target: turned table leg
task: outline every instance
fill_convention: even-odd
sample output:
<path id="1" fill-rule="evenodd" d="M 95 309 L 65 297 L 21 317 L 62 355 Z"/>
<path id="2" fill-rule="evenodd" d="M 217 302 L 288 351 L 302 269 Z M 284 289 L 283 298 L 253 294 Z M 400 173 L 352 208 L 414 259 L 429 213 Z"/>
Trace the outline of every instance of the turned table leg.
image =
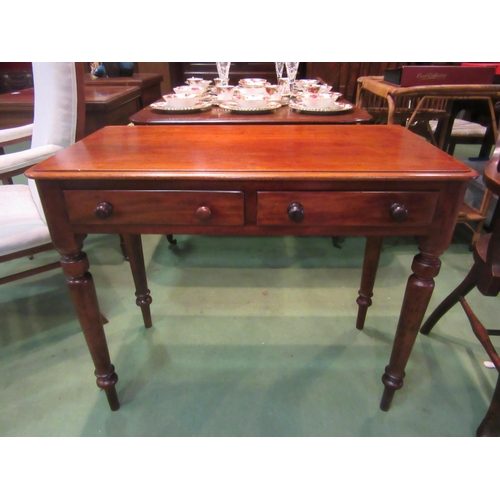
<path id="1" fill-rule="evenodd" d="M 102 322 L 102 318 L 99 307 L 92 275 L 88 272 L 89 266 L 86 254 L 80 250 L 72 254 L 61 255 L 61 267 L 66 275 L 66 279 L 72 300 L 76 310 L 90 354 L 94 363 L 97 386 L 105 391 L 111 410 L 116 411 L 120 406 L 115 386 L 118 381 L 118 377 L 111 362 Z"/>
<path id="2" fill-rule="evenodd" d="M 372 305 L 373 290 L 381 252 L 383 241 L 383 237 L 379 236 L 372 236 L 366 238 L 366 243 L 361 282 L 360 289 L 358 293 L 359 295 L 356 301 L 358 305 L 358 312 L 356 324 L 356 328 L 360 330 L 363 329 L 366 317 L 368 307 Z"/>
<path id="3" fill-rule="evenodd" d="M 128 258 L 131 268 L 132 274 L 136 289 L 135 295 L 137 296 L 136 303 L 141 309 L 142 314 L 145 327 L 148 328 L 152 327 L 152 321 L 150 307 L 152 300 L 147 284 L 147 279 L 144 261 L 141 235 L 133 234 L 123 234 L 122 236 Z"/>
<path id="4" fill-rule="evenodd" d="M 414 258 L 412 266 L 413 273 L 408 280 L 389 364 L 386 368 L 382 380 L 385 386 L 380 406 L 383 411 L 389 411 L 395 392 L 403 386 L 404 370 L 407 363 L 434 288 L 434 278 L 438 275 L 441 263 L 438 255 L 422 252 Z"/>

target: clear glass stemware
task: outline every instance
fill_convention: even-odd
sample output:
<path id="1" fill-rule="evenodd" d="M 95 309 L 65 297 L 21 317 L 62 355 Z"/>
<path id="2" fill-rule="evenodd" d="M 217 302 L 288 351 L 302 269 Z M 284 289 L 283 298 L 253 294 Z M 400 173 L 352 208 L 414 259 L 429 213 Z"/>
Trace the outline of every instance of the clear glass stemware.
<path id="1" fill-rule="evenodd" d="M 278 84 L 283 75 L 284 64 L 286 63 L 282 62 L 275 62 L 276 72 L 277 76 L 277 80 Z"/>
<path id="2" fill-rule="evenodd" d="M 287 75 L 289 79 L 290 83 L 290 91 L 291 95 L 293 94 L 294 90 L 295 82 L 298 69 L 299 65 L 299 62 L 285 62 L 285 64 L 287 71 Z"/>
<path id="3" fill-rule="evenodd" d="M 222 85 L 228 85 L 229 79 L 229 70 L 231 63 L 229 62 L 218 62 L 216 63 L 217 67 L 217 71 Z"/>

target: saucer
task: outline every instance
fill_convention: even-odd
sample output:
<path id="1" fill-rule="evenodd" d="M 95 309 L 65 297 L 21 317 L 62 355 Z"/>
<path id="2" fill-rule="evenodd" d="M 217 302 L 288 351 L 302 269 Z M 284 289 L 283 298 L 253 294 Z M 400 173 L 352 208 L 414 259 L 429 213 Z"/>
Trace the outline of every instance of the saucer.
<path id="1" fill-rule="evenodd" d="M 289 107 L 297 111 L 305 113 L 316 114 L 337 114 L 351 111 L 354 105 L 347 103 L 337 103 L 333 106 L 328 108 L 312 108 L 308 107 L 303 104 L 295 102 L 290 102 Z"/>
<path id="2" fill-rule="evenodd" d="M 227 101 L 226 102 L 220 103 L 219 107 L 233 112 L 240 113 L 247 113 L 251 114 L 262 113 L 273 111 L 281 107 L 281 104 L 278 102 L 270 102 L 265 105 L 261 107 L 255 108 L 246 108 L 238 106 L 235 102 Z"/>
<path id="3" fill-rule="evenodd" d="M 212 104 L 211 102 L 200 102 L 192 107 L 188 107 L 180 108 L 171 106 L 166 102 L 156 102 L 158 103 L 153 103 L 149 106 L 154 110 L 157 111 L 173 113 L 180 113 L 195 112 L 204 110 L 210 108 Z"/>

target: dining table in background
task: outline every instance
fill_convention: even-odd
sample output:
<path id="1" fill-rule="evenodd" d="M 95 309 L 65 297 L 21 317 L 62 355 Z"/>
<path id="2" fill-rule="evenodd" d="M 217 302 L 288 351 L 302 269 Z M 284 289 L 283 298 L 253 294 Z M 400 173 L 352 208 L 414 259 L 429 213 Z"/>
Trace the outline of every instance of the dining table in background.
<path id="1" fill-rule="evenodd" d="M 339 124 L 364 124 L 373 123 L 373 118 L 369 113 L 353 105 L 351 109 L 336 113 L 308 113 L 294 110 L 289 105 L 284 105 L 277 109 L 263 112 L 254 113 L 241 110 L 237 112 L 223 108 L 217 105 L 213 105 L 209 108 L 201 111 L 189 112 L 158 111 L 148 106 L 130 116 L 130 122 L 136 125 L 168 125 L 203 124 L 259 124 L 263 125 L 268 124 L 296 125 L 305 124 L 324 124 L 328 125 Z M 339 104 L 352 105 L 343 99 L 339 99 Z"/>

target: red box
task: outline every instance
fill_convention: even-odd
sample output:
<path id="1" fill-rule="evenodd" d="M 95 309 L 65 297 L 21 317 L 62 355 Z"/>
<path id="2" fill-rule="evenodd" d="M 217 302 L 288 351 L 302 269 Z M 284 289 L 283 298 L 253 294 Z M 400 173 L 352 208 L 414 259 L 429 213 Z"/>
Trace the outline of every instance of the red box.
<path id="1" fill-rule="evenodd" d="M 486 66 L 404 66 L 400 68 L 392 70 L 386 70 L 384 73 L 384 80 L 402 87 L 407 87 L 431 85 L 475 84 L 492 84 L 494 79 L 496 69 L 496 65 Z"/>
<path id="2" fill-rule="evenodd" d="M 466 67 L 477 67 L 494 66 L 496 69 L 495 73 L 496 75 L 500 75 L 500 62 L 490 62 L 486 63 L 474 62 L 463 62 L 462 61 L 461 66 Z"/>

